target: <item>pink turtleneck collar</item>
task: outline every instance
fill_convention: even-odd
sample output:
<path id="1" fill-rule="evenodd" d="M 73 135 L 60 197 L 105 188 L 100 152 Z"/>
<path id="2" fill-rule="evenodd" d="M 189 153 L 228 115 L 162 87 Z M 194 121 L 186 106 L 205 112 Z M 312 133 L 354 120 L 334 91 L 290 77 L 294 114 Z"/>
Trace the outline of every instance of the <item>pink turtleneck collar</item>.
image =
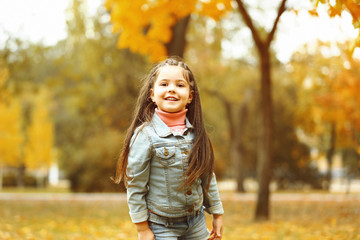
<path id="1" fill-rule="evenodd" d="M 175 113 L 171 113 L 160 110 L 157 107 L 155 110 L 158 115 L 163 122 L 173 131 L 179 132 L 183 132 L 183 129 L 184 131 L 186 125 L 185 124 L 186 114 L 188 110 L 188 109 Z"/>

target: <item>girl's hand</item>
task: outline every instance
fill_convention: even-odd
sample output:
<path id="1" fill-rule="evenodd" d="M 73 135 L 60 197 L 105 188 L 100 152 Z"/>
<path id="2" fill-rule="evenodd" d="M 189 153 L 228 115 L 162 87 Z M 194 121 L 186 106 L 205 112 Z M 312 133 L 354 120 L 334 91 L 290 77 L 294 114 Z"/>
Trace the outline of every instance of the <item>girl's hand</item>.
<path id="1" fill-rule="evenodd" d="M 149 227 L 147 230 L 139 231 L 138 234 L 138 240 L 155 240 L 155 237 L 153 233 L 150 229 Z"/>
<path id="2" fill-rule="evenodd" d="M 222 238 L 223 230 L 223 219 L 222 215 L 217 215 L 215 214 L 213 215 L 212 230 L 210 234 L 209 240 L 220 240 Z"/>
<path id="3" fill-rule="evenodd" d="M 147 220 L 146 222 L 136 223 L 136 227 L 138 232 L 138 240 L 155 240 L 155 237 L 153 233 L 149 227 Z"/>

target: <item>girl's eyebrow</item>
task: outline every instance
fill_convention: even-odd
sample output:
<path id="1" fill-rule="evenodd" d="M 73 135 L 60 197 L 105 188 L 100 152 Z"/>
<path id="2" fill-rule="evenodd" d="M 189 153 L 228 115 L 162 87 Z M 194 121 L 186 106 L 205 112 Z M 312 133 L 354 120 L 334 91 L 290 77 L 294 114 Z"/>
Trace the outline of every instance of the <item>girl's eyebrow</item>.
<path id="1" fill-rule="evenodd" d="M 172 81 L 172 79 L 162 78 L 164 79 L 159 79 L 159 81 Z M 185 79 L 174 79 L 174 81 L 182 81 L 187 82 L 187 80 Z"/>

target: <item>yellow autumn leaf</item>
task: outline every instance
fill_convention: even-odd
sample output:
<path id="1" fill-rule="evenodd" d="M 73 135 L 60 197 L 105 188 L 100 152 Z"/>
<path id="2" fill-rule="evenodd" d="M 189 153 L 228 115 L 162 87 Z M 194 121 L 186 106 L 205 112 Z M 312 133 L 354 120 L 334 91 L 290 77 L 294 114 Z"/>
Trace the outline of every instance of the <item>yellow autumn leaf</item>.
<path id="1" fill-rule="evenodd" d="M 211 0 L 207 1 L 197 0 L 170 1 L 166 0 L 151 1 L 139 0 L 130 1 L 114 0 L 106 0 L 104 4 L 111 12 L 111 21 L 113 24 L 113 32 L 120 33 L 117 46 L 119 48 L 129 48 L 131 51 L 150 56 L 150 60 L 153 61 L 167 55 L 165 45 L 171 41 L 173 35 L 172 28 L 178 20 L 187 16 L 193 13 L 197 13 L 211 17 L 217 20 L 233 7 L 230 0 Z M 149 47 L 155 45 L 155 48 Z M 162 47 L 158 46 L 160 43 Z"/>

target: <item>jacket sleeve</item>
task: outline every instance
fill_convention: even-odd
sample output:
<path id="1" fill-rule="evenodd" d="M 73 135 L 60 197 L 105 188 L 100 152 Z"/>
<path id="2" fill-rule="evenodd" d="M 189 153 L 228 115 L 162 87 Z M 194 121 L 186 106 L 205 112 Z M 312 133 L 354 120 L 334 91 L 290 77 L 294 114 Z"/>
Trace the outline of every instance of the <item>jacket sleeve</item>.
<path id="1" fill-rule="evenodd" d="M 130 212 L 129 213 L 133 223 L 137 223 L 145 221 L 148 219 L 148 211 L 145 197 L 148 191 L 148 185 L 150 169 L 151 151 L 151 144 L 150 139 L 145 132 L 145 128 L 139 131 L 135 131 L 131 141 L 129 155 L 128 154 L 127 175 L 128 177 L 127 182 L 128 186 L 127 191 L 127 200 Z"/>
<path id="2" fill-rule="evenodd" d="M 205 211 L 209 213 L 210 214 L 220 214 L 218 215 L 224 214 L 224 212 L 217 185 L 215 173 L 214 173 L 208 177 L 212 177 L 209 185 L 210 186 L 207 186 L 208 182 L 208 178 L 206 178 L 202 179 L 202 185 L 204 197 L 204 203 Z M 208 191 L 206 191 L 207 187 L 208 187 Z"/>

